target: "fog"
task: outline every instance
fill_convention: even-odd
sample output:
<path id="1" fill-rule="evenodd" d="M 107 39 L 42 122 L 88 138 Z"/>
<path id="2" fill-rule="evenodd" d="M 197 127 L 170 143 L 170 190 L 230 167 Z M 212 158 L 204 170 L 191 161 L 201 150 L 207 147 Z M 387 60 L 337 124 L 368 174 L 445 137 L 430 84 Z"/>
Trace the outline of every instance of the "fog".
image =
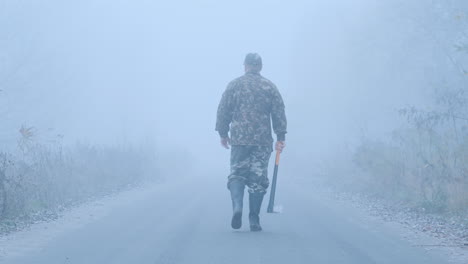
<path id="1" fill-rule="evenodd" d="M 430 100 L 432 90 L 445 79 L 453 82 L 455 74 L 444 48 L 450 48 L 453 43 L 444 43 L 458 28 L 450 30 L 433 26 L 447 18 L 436 16 L 442 7 L 455 12 L 465 4 L 453 1 L 444 6 L 427 2 L 387 1 L 254 1 L 221 2 L 217 1 L 181 1 L 164 3 L 151 1 L 3 1 L 1 5 L 1 66 L 0 74 L 2 123 L 1 142 L 6 147 L 16 144 L 17 132 L 22 125 L 35 127 L 43 138 L 50 134 L 64 134 L 64 142 L 70 144 L 81 141 L 97 144 L 144 144 L 152 141 L 161 149 L 188 152 L 203 167 L 227 162 L 227 153 L 218 146 L 218 137 L 214 129 L 216 107 L 228 81 L 243 74 L 243 58 L 247 52 L 258 52 L 264 59 L 263 75 L 277 84 L 284 98 L 289 122 L 287 165 L 296 168 L 302 164 L 332 156 L 341 149 L 352 148 L 364 137 L 381 138 L 388 136 L 402 122 L 396 110 L 410 105 L 425 106 Z"/>
<path id="2" fill-rule="evenodd" d="M 222 228 L 208 209 L 217 207 L 224 215 L 230 214 L 228 194 L 224 184 L 229 173 L 229 151 L 222 148 L 215 128 L 217 107 L 229 81 L 244 74 L 244 57 L 251 52 L 261 54 L 263 61 L 262 75 L 275 83 L 284 99 L 288 121 L 287 146 L 281 158 L 279 199 L 290 203 L 290 214 L 283 214 L 287 236 L 280 238 L 292 245 L 292 252 L 310 241 L 308 223 L 313 219 L 328 232 L 317 245 L 324 245 L 323 253 L 333 248 L 338 228 L 347 229 L 342 208 L 312 191 L 326 183 L 341 190 L 376 194 L 422 212 L 465 214 L 468 203 L 468 144 L 468 99 L 466 95 L 466 80 L 468 73 L 468 2 L 464 0 L 405 1 L 401 0 L 300 0 L 214 1 L 87 0 L 65 1 L 0 0 L 0 238 L 4 220 L 29 215 L 32 220 L 40 212 L 49 212 L 113 192 L 124 190 L 134 184 L 156 179 L 180 179 L 205 189 L 189 199 L 181 198 L 192 193 L 191 184 L 161 185 L 153 192 L 146 190 L 125 200 L 122 204 L 145 224 L 161 219 L 151 205 L 169 211 L 177 208 L 175 215 L 197 223 L 198 216 L 190 212 L 204 209 L 209 217 L 199 238 L 208 243 L 214 232 L 223 241 L 248 246 L 256 240 L 237 240 L 218 230 Z M 193 232 L 193 244 L 183 244 L 190 250 L 204 250 L 203 243 L 197 243 L 197 230 L 186 231 L 186 224 L 165 215 L 160 228 L 164 234 L 154 244 L 166 245 L 165 235 L 180 234 L 172 245 L 184 240 L 183 235 Z M 397 244 L 367 236 L 357 228 L 349 228 L 353 246 L 340 251 L 368 248 L 392 248 Z M 272 231 L 263 244 L 274 243 L 279 220 L 266 219 Z M 348 257 L 357 263 L 372 263 L 361 259 L 353 250 Z M 407 263 L 390 254 L 389 263 Z M 306 230 L 303 237 L 296 237 L 296 226 Z M 121 213 L 120 217 L 130 222 L 133 214 Z M 96 230 L 113 227 L 104 221 Z M 403 245 L 397 252 L 414 252 Z M 92 263 L 79 258 L 87 254 L 78 254 L 78 263 Z M 337 207 L 338 217 L 326 210 Z M 308 217 L 297 220 L 298 211 Z M 321 263 L 344 263 L 339 259 L 326 262 Z M 303 180 L 324 178 L 321 182 Z M 203 208 L 194 203 L 204 200 Z M 119 233 L 123 238 L 132 231 Z M 224 201 L 227 210 L 219 209 Z M 140 209 L 146 217 L 137 216 Z M 323 214 L 323 220 L 314 217 Z"/>
<path id="3" fill-rule="evenodd" d="M 290 152 L 302 155 L 309 153 L 316 157 L 360 136 L 363 132 L 375 135 L 388 132 L 396 123 L 395 110 L 408 104 L 424 102 L 424 91 L 430 83 L 430 65 L 422 66 L 429 56 L 436 56 L 428 44 L 414 43 L 415 39 L 425 39 L 424 32 L 413 24 L 406 15 L 417 11 L 416 6 L 402 2 L 362 1 L 291 1 L 286 4 L 280 1 L 240 1 L 233 3 L 222 3 L 218 1 L 185 1 L 170 3 L 147 1 L 86 1 L 74 2 L 52 1 L 1 1 L 2 37 L 2 109 L 7 118 L 2 134 L 15 133 L 22 124 L 38 127 L 41 131 L 51 128 L 64 135 L 68 142 L 79 140 L 101 143 L 153 140 L 171 147 L 179 147 L 200 155 L 212 156 L 219 152 L 217 135 L 214 131 L 215 113 L 221 94 L 230 80 L 243 74 L 243 58 L 247 52 L 257 52 L 263 56 L 265 64 L 263 75 L 276 83 L 285 99 L 290 124 L 288 137 Z"/>

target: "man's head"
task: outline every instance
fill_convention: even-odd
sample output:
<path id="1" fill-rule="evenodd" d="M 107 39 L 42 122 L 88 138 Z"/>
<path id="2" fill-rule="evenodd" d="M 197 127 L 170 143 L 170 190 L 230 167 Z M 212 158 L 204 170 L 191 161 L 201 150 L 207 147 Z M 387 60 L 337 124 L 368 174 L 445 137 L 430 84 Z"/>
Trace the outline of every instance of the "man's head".
<path id="1" fill-rule="evenodd" d="M 250 72 L 259 73 L 262 69 L 262 58 L 256 53 L 251 53 L 247 54 L 244 61 L 245 71 L 246 72 Z"/>

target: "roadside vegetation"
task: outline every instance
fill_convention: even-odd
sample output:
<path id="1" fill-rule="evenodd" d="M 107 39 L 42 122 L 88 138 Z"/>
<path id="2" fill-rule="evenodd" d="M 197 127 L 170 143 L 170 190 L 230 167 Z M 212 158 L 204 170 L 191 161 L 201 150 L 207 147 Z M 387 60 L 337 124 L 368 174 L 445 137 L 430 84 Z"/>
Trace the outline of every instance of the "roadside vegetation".
<path id="1" fill-rule="evenodd" d="M 0 153 L 0 221 L 2 228 L 7 230 L 15 227 L 19 222 L 40 220 L 55 215 L 62 209 L 87 200 L 124 189 L 144 181 L 157 178 L 156 159 L 154 149 L 147 146 L 139 148 L 124 146 L 94 146 L 87 144 L 78 144 L 71 146 L 63 146 L 62 141 L 62 136 L 58 135 L 52 140 L 45 142 L 39 142 L 34 135 L 38 132 L 33 128 L 22 127 L 20 131 L 16 153 Z"/>
<path id="2" fill-rule="evenodd" d="M 426 39 L 422 40 L 421 45 L 428 41 L 438 48 L 431 51 L 441 55 L 431 67 L 437 67 L 437 76 L 429 76 L 434 80 L 433 87 L 427 87 L 426 91 L 432 91 L 432 101 L 423 105 L 404 106 L 394 112 L 401 117 L 401 126 L 395 129 L 392 134 L 386 137 L 374 138 L 363 136 L 357 147 L 349 149 L 336 159 L 345 166 L 329 169 L 327 175 L 333 175 L 333 182 L 340 182 L 349 189 L 379 197 L 389 201 L 401 203 L 422 212 L 441 215 L 445 214 L 460 215 L 465 219 L 468 212 L 468 10 L 466 4 L 454 1 L 437 1 L 438 5 L 431 5 L 430 10 L 424 10 L 425 17 L 408 17 L 416 28 L 422 29 Z M 429 67 L 427 64 L 420 67 Z"/>
<path id="3" fill-rule="evenodd" d="M 392 138 L 386 141 L 364 140 L 353 154 L 353 161 L 363 175 L 360 182 L 368 186 L 368 190 L 374 190 L 384 197 L 401 200 L 422 208 L 427 211 L 435 213 L 454 212 L 467 212 L 468 206 L 468 101 L 463 90 L 445 90 L 441 93 L 436 94 L 435 106 L 433 110 L 420 110 L 412 107 L 400 110 L 401 117 L 407 119 L 407 125 L 394 131 Z"/>

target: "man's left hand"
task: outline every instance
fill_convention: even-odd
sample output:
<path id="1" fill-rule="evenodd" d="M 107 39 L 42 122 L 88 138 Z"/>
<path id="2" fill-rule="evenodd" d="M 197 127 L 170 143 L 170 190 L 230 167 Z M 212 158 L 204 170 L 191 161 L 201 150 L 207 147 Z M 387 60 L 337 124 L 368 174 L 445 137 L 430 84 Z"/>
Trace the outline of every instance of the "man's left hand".
<path id="1" fill-rule="evenodd" d="M 283 151 L 286 146 L 285 142 L 283 141 L 277 141 L 275 145 L 275 150 L 280 153 Z"/>
<path id="2" fill-rule="evenodd" d="M 230 144 L 230 138 L 228 137 L 224 138 L 221 138 L 220 142 L 222 146 L 226 149 L 229 149 L 230 147 L 229 148 Z"/>

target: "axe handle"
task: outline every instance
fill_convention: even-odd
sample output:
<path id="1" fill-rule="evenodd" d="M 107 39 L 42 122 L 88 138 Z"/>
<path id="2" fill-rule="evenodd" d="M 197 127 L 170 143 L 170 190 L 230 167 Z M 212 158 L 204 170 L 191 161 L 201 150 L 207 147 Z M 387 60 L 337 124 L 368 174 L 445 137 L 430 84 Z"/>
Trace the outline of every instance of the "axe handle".
<path id="1" fill-rule="evenodd" d="M 277 151 L 276 154 L 275 164 L 273 176 L 271 189 L 270 192 L 270 197 L 268 206 L 267 211 L 269 213 L 273 213 L 274 204 L 276 188 L 277 178 L 279 164 L 280 158 L 280 152 Z"/>

